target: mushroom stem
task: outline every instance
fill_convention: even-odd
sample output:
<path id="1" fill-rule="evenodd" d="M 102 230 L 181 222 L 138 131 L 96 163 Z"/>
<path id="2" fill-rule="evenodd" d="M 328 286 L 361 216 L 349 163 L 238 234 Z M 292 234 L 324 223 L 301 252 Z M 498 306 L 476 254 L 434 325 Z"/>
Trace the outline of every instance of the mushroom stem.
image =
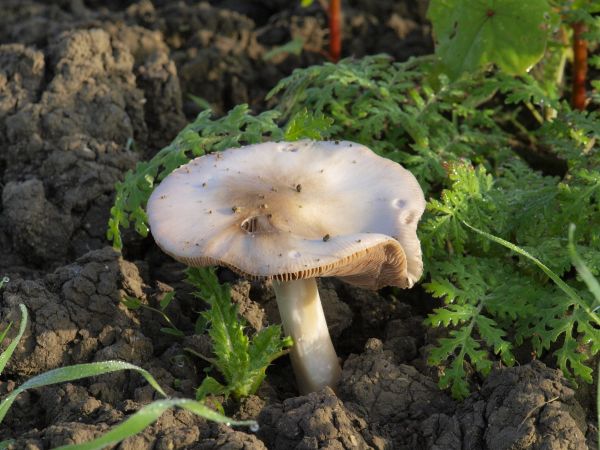
<path id="1" fill-rule="evenodd" d="M 282 282 L 274 281 L 273 283 L 284 332 L 292 337 L 294 341 L 290 354 L 299 389 L 302 395 L 316 391 L 326 386 L 335 387 L 341 375 L 341 369 L 329 332 L 321 303 L 315 278 Z"/>

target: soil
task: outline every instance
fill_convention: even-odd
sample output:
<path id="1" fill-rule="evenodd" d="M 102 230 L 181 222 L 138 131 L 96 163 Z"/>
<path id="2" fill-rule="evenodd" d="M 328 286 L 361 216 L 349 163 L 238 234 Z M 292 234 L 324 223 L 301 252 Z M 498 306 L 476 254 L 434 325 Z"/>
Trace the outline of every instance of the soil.
<path id="1" fill-rule="evenodd" d="M 148 369 L 170 395 L 192 397 L 207 366 L 182 351 L 186 346 L 204 354 L 211 353 L 207 337 L 192 334 L 199 306 L 183 280 L 183 266 L 167 258 L 148 240 L 128 232 L 123 256 L 110 248 L 105 233 L 115 185 L 136 162 L 150 157 L 168 142 L 201 109 L 191 96 L 202 97 L 219 115 L 239 103 L 249 103 L 256 112 L 265 108 L 264 94 L 295 68 L 324 62 L 327 37 L 326 16 L 317 0 L 307 9 L 290 0 L 136 1 L 61 0 L 57 1 L 0 0 L 0 274 L 11 278 L 0 297 L 1 326 L 18 320 L 18 304 L 25 303 L 31 316 L 26 333 L 0 380 L 0 396 L 9 392 L 33 374 L 71 364 L 120 358 Z M 426 354 L 435 337 L 422 326 L 422 319 L 434 303 L 418 288 L 397 298 L 393 291 L 365 292 L 332 280 L 321 280 L 320 288 L 331 333 L 343 363 L 343 378 L 336 392 L 329 389 L 298 397 L 287 357 L 275 362 L 257 396 L 226 404 L 226 412 L 239 419 L 259 418 L 258 433 L 211 423 L 183 410 L 168 411 L 146 431 L 119 444 L 118 449 L 557 449 L 594 449 L 596 432 L 589 392 L 573 389 L 560 372 L 537 361 L 512 368 L 496 367 L 486 380 L 473 380 L 473 395 L 458 404 L 436 386 L 437 369 L 426 366 Z M 35 450 L 82 442 L 98 436 L 156 397 L 154 392 L 138 374 L 120 372 L 83 381 L 30 390 L 19 397 L 0 428 L 0 439 L 16 439 L 10 448 Z M 433 51 L 424 0 L 384 1 L 355 0 L 344 3 L 344 56 L 386 52 L 399 60 Z M 252 331 L 279 320 L 270 286 L 240 280 L 224 269 L 219 276 L 233 283 L 233 297 Z M 162 318 L 146 309 L 129 310 L 119 301 L 127 294 L 155 306 L 173 288 L 178 292 L 166 313 L 187 336 L 182 340 L 161 332 Z M 271 62 L 262 59 L 266 51 L 301 36 L 305 43 L 301 56 L 281 55 Z"/>

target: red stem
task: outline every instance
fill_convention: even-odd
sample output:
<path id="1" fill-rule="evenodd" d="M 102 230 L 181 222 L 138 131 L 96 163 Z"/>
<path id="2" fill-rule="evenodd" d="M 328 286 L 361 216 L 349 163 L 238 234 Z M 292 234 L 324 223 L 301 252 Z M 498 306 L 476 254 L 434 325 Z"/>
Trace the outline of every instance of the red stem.
<path id="1" fill-rule="evenodd" d="M 329 19 L 330 41 L 330 47 L 329 51 L 331 60 L 334 62 L 338 62 L 341 54 L 341 0 L 330 0 L 329 7 Z"/>
<path id="2" fill-rule="evenodd" d="M 588 51 L 587 46 L 587 41 L 581 37 L 586 30 L 585 24 L 581 22 L 577 22 L 573 24 L 573 52 L 574 56 L 573 67 L 573 79 L 572 102 L 573 108 L 580 110 L 585 110 L 586 106 L 586 85 Z"/>

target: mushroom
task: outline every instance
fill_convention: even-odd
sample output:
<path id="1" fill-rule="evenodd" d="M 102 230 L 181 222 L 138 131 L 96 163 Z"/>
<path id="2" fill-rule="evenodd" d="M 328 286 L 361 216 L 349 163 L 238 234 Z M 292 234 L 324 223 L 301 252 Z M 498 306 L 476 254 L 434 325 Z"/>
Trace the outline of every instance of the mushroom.
<path id="1" fill-rule="evenodd" d="M 316 277 L 335 276 L 353 285 L 370 289 L 378 289 L 384 286 L 412 287 L 422 274 L 421 248 L 416 233 L 417 224 L 425 208 L 424 195 L 415 177 L 400 165 L 377 155 L 365 146 L 347 141 L 323 142 L 305 140 L 294 142 L 270 142 L 231 149 L 197 158 L 169 174 L 153 192 L 147 204 L 148 221 L 155 241 L 168 255 L 190 266 L 223 265 L 251 279 L 272 279 L 284 331 L 295 340 L 290 356 L 301 393 L 316 391 L 327 385 L 334 387 L 340 376 L 341 368 L 330 337 L 317 288 Z"/>

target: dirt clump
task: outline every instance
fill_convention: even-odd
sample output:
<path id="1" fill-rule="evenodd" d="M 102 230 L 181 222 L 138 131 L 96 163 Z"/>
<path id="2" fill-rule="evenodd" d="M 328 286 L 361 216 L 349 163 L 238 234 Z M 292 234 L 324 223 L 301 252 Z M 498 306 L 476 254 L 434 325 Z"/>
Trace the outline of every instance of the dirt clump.
<path id="1" fill-rule="evenodd" d="M 494 450 L 542 449 L 581 450 L 587 449 L 585 434 L 587 428 L 584 411 L 575 399 L 575 393 L 570 387 L 560 371 L 549 368 L 539 361 L 534 361 L 524 366 L 494 370 L 483 384 L 479 393 L 473 395 L 458 407 L 454 415 L 439 413 L 432 416 L 422 423 L 421 430 L 425 438 L 425 447 L 432 450 L 474 448 Z"/>
<path id="2" fill-rule="evenodd" d="M 265 407 L 261 413 L 259 419 L 260 428 L 259 435 L 269 448 L 284 449 L 318 449 L 322 448 L 333 449 L 359 450 L 370 448 L 360 434 L 360 429 L 364 427 L 365 423 L 351 414 L 330 388 L 324 388 L 323 390 L 300 397 L 287 399 L 282 404 L 272 404 Z"/>
<path id="3" fill-rule="evenodd" d="M 138 364 L 149 359 L 153 352 L 152 342 L 139 331 L 139 319 L 119 301 L 125 293 L 143 297 L 142 282 L 134 266 L 120 257 L 111 247 L 91 252 L 80 258 L 74 263 L 61 268 L 39 280 L 12 280 L 2 292 L 2 303 L 0 307 L 0 314 L 4 322 L 19 322 L 18 305 L 22 303 L 28 308 L 30 319 L 25 334 L 6 369 L 6 375 L 31 375 L 62 366 L 96 360 L 121 358 Z"/>
<path id="4" fill-rule="evenodd" d="M 384 349 L 382 341 L 371 339 L 366 343 L 364 354 L 352 355 L 345 361 L 339 390 L 346 407 L 365 420 L 370 426 L 363 433 L 367 442 L 378 448 L 388 448 L 411 449 L 418 448 L 418 431 L 422 421 L 441 411 L 452 413 L 457 405 L 435 385 L 432 380 L 419 373 L 414 367 L 396 363 L 393 352 Z"/>
<path id="5" fill-rule="evenodd" d="M 4 62 L 0 79 L 0 89 L 4 95 L 0 107 L 0 143 L 5 149 L 0 155 L 0 176 L 3 184 L 2 206 L 5 212 L 0 219 L 0 227 L 10 246 L 1 251 L 12 254 L 7 260 L 11 264 L 53 268 L 92 249 L 100 248 L 106 244 L 105 229 L 115 183 L 121 179 L 125 171 L 133 167 L 139 156 L 133 147 L 155 149 L 167 143 L 184 123 L 181 107 L 181 94 L 174 64 L 169 58 L 167 49 L 159 34 L 121 26 L 111 26 L 112 35 L 104 29 L 96 28 L 65 31 L 49 38 L 47 46 L 41 51 L 18 44 L 0 45 L 0 61 Z"/>

